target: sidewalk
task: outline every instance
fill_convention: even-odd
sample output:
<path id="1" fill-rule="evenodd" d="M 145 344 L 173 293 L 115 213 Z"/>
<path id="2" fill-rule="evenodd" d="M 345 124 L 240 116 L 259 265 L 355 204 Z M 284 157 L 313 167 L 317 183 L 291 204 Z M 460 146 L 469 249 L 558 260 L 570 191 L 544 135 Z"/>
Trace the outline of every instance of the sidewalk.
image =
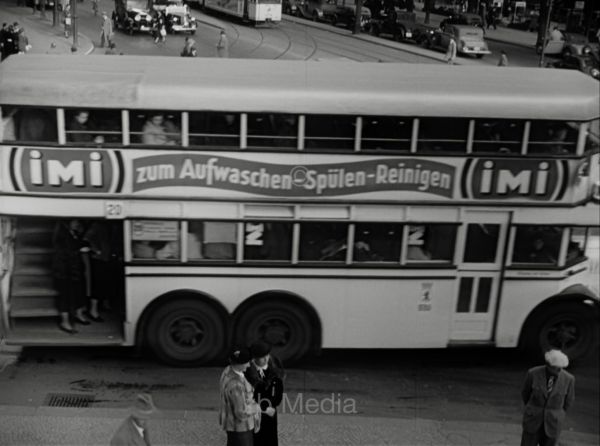
<path id="1" fill-rule="evenodd" d="M 52 10 L 46 10 L 46 17 L 42 18 L 38 10 L 34 16 L 31 7 L 17 7 L 13 1 L 9 2 L 2 0 L 0 3 L 0 15 L 2 22 L 11 23 L 18 22 L 20 26 L 24 28 L 26 34 L 32 47 L 29 53 L 34 54 L 45 54 L 49 52 L 55 54 L 67 53 L 77 55 L 87 55 L 93 51 L 94 46 L 90 38 L 78 32 L 78 46 L 76 51 L 72 51 L 73 40 L 72 36 L 68 39 L 64 37 L 64 27 L 60 20 L 56 27 L 52 27 Z M 50 46 L 52 42 L 56 43 L 56 49 L 50 50 Z"/>
<path id="2" fill-rule="evenodd" d="M 514 445 L 520 442 L 521 426 L 513 424 L 460 421 L 364 417 L 359 415 L 335 415 L 279 414 L 279 443 L 285 446 L 338 446 L 378 445 L 413 446 L 421 445 L 434 446 L 491 446 Z M 106 445 L 122 420 L 128 415 L 127 409 L 112 409 L 0 406 L 0 444 L 19 446 L 74 445 Z M 217 409 L 209 411 L 163 411 L 148 423 L 153 446 L 164 445 L 185 445 L 212 446 L 225 444 L 225 434 L 219 428 L 217 422 Z M 596 446 L 598 439 L 593 435 L 570 432 L 562 432 L 561 446 Z"/>

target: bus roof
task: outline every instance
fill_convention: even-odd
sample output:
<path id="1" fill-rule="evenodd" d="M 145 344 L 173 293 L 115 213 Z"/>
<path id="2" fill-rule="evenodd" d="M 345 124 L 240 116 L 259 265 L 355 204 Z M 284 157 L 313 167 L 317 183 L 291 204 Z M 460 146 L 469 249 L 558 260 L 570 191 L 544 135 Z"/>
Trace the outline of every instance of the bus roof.
<path id="1" fill-rule="evenodd" d="M 589 120 L 600 116 L 598 82 L 582 73 L 571 70 L 508 67 L 504 68 L 421 64 L 295 61 L 240 59 L 123 56 L 18 55 L 9 58 L 0 65 L 0 104 L 71 107 L 176 110 L 190 111 L 195 110 L 366 115 L 388 115 L 530 119 Z"/>

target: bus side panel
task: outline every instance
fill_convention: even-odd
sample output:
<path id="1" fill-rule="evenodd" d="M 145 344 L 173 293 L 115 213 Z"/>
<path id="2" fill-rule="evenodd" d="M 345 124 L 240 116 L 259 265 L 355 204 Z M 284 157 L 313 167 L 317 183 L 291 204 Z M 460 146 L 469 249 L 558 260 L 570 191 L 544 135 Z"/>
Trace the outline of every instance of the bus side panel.
<path id="1" fill-rule="evenodd" d="M 242 18 L 243 18 L 244 14 L 244 0 L 204 0 L 204 6 L 208 9 L 218 11 L 224 13 Z"/>
<path id="2" fill-rule="evenodd" d="M 264 22 L 266 21 L 277 22 L 281 21 L 281 4 L 271 3 L 249 3 L 249 18 L 258 22 Z"/>
<path id="3" fill-rule="evenodd" d="M 147 305 L 156 297 L 176 289 L 194 289 L 220 300 L 230 314 L 247 298 L 263 291 L 282 290 L 299 295 L 312 305 L 318 313 L 323 329 L 322 344 L 324 348 L 440 348 L 448 346 L 449 325 L 454 299 L 454 278 L 431 281 L 426 278 L 416 280 L 386 278 L 374 279 L 328 278 L 308 277 L 304 278 L 274 277 L 266 278 L 257 274 L 253 277 L 200 277 L 162 276 L 128 277 L 127 322 L 134 325 Z"/>
<path id="4" fill-rule="evenodd" d="M 518 347 L 520 333 L 527 318 L 534 308 L 547 299 L 558 294 L 567 287 L 578 284 L 582 284 L 594 291 L 594 286 L 587 281 L 590 277 L 588 270 L 564 279 L 557 277 L 553 279 L 550 272 L 540 271 L 538 278 L 529 280 L 505 278 L 498 318 L 496 334 L 496 346 L 501 347 Z M 571 268 L 579 269 L 583 265 L 579 265 Z M 540 280 L 545 273 L 548 278 Z"/>

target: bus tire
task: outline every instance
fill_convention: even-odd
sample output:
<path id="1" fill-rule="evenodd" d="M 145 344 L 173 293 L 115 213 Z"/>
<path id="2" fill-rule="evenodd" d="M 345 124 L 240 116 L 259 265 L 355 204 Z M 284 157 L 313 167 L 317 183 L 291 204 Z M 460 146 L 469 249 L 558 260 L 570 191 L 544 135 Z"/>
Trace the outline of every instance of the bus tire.
<path id="1" fill-rule="evenodd" d="M 226 335 L 225 324 L 220 314 L 209 304 L 200 300 L 185 299 L 187 300 L 173 300 L 156 308 L 150 316 L 146 332 L 146 342 L 158 359 L 170 365 L 183 366 L 189 366 L 207 363 L 221 355 L 225 347 Z"/>
<path id="2" fill-rule="evenodd" d="M 598 329 L 593 316 L 597 311 L 583 303 L 569 302 L 561 302 L 539 310 L 531 316 L 523 332 L 521 340 L 521 348 L 534 357 L 541 358 L 544 352 L 553 348 L 562 350 L 572 361 L 585 357 L 598 342 Z"/>
<path id="3" fill-rule="evenodd" d="M 247 308 L 238 319 L 235 330 L 235 340 L 242 346 L 260 339 L 270 343 L 273 347 L 273 353 L 283 361 L 289 364 L 298 361 L 307 354 L 311 346 L 311 336 L 310 321 L 306 312 L 299 305 L 269 300 L 258 303 Z"/>

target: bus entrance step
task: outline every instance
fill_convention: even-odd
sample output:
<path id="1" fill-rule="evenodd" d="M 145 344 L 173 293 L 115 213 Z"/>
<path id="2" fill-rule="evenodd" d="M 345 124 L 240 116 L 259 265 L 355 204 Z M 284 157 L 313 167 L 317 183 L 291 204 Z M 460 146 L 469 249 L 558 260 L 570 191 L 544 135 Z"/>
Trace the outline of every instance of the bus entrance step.
<path id="1" fill-rule="evenodd" d="M 24 287 L 14 288 L 11 293 L 11 298 L 37 297 L 43 297 L 47 298 L 56 296 L 58 294 L 56 290 L 50 288 L 44 287 L 36 287 L 22 286 Z"/>
<path id="2" fill-rule="evenodd" d="M 9 313 L 11 318 L 42 317 L 47 317 L 58 316 L 59 312 L 56 308 L 54 299 L 45 297 L 23 297 L 16 299 L 11 299 L 10 309 Z"/>

